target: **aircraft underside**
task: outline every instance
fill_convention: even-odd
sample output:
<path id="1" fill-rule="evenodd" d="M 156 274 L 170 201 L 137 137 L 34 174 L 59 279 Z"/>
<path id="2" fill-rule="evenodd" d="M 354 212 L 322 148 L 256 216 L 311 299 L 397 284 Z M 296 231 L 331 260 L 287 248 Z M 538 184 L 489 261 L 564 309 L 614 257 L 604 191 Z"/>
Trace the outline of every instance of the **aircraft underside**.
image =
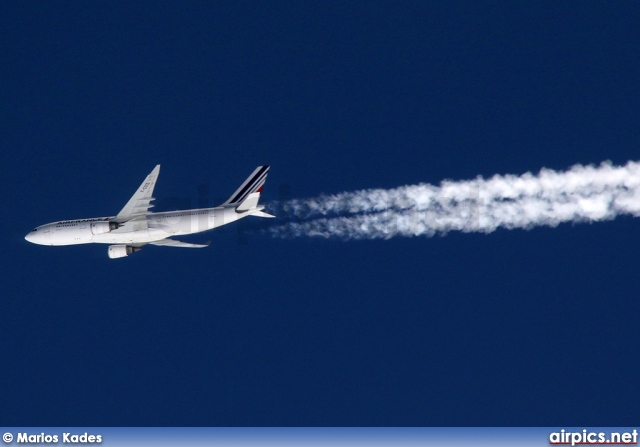
<path id="1" fill-rule="evenodd" d="M 194 244 L 175 240 L 170 237 L 197 233 L 210 230 L 250 215 L 261 217 L 274 217 L 262 211 L 265 207 L 258 204 L 269 166 L 259 166 L 224 204 L 214 208 L 186 210 L 155 213 L 150 212 L 153 191 L 159 172 L 159 164 L 146 179 L 118 215 L 109 217 L 70 220 L 50 223 L 36 228 L 24 238 L 30 242 L 38 244 L 55 246 L 93 243 L 112 244 L 108 250 L 109 257 L 113 258 L 124 257 L 138 250 L 146 244 L 188 248 L 205 248 L 208 244 Z"/>

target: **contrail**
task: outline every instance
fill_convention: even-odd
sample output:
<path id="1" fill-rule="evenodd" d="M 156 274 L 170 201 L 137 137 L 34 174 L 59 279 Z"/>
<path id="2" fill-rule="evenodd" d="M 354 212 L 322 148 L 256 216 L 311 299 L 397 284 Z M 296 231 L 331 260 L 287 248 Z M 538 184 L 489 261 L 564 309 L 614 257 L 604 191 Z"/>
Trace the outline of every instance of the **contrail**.
<path id="1" fill-rule="evenodd" d="M 529 173 L 521 175 L 496 175 L 488 179 L 480 177 L 472 180 L 460 181 L 445 180 L 438 186 L 427 184 L 410 185 L 392 189 L 371 189 L 272 203 L 268 208 L 284 221 L 265 230 L 275 237 L 315 237 L 348 239 L 387 239 L 397 236 L 431 236 L 453 231 L 490 233 L 500 227 L 510 229 L 520 228 L 527 229 L 537 226 L 554 227 L 563 222 L 593 222 L 612 219 L 621 214 L 640 215 L 640 163 L 630 161 L 624 166 L 614 166 L 608 161 L 596 167 L 576 165 L 564 172 L 543 169 L 536 175 Z"/>

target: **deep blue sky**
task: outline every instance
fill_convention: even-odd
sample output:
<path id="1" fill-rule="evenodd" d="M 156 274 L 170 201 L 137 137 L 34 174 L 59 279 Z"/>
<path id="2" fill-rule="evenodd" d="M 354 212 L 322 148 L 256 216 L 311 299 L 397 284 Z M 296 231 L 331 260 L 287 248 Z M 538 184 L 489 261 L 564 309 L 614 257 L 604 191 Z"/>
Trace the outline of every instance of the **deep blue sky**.
<path id="1" fill-rule="evenodd" d="M 2 425 L 633 425 L 640 411 L 637 328 L 640 315 L 640 221 L 627 217 L 604 223 L 427 238 L 399 238 L 387 241 L 281 240 L 245 232 L 264 223 L 256 219 L 185 240 L 213 242 L 207 250 L 148 247 L 128 258 L 110 261 L 104 245 L 47 248 L 29 244 L 22 237 L 35 226 L 56 220 L 116 214 L 155 164 L 161 163 L 157 210 L 225 199 L 257 164 L 273 165 L 263 196 L 266 201 L 350 190 L 532 171 L 610 160 L 618 164 L 639 157 L 640 7 L 637 2 L 228 2 L 3 2 L 0 6 L 0 180 L 3 194 L 0 415 Z"/>

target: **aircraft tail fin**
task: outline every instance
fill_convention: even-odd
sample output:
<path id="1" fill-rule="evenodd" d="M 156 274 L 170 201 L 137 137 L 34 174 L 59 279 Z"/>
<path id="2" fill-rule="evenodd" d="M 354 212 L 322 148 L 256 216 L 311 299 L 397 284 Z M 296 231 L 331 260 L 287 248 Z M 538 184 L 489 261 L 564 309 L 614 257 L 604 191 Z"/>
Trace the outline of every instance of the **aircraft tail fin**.
<path id="1" fill-rule="evenodd" d="M 229 199 L 222 204 L 222 206 L 236 206 L 236 211 L 243 212 L 256 207 L 269 170 L 269 166 L 258 166 L 252 173 L 232 195 Z"/>
<path id="2" fill-rule="evenodd" d="M 249 212 L 249 214 L 261 217 L 276 217 L 263 212 L 264 206 L 258 205 L 263 187 L 269 170 L 269 166 L 258 166 L 253 172 L 228 200 L 221 205 L 224 206 L 234 206 L 237 213 Z"/>

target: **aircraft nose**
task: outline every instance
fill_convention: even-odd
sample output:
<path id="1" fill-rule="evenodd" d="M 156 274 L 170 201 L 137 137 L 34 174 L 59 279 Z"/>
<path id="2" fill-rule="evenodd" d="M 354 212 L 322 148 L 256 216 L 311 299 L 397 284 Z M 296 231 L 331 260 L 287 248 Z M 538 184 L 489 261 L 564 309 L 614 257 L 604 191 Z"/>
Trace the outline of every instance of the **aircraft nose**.
<path id="1" fill-rule="evenodd" d="M 39 231 L 35 230 L 25 235 L 25 240 L 31 243 L 35 244 L 44 245 L 43 243 L 42 236 Z"/>

